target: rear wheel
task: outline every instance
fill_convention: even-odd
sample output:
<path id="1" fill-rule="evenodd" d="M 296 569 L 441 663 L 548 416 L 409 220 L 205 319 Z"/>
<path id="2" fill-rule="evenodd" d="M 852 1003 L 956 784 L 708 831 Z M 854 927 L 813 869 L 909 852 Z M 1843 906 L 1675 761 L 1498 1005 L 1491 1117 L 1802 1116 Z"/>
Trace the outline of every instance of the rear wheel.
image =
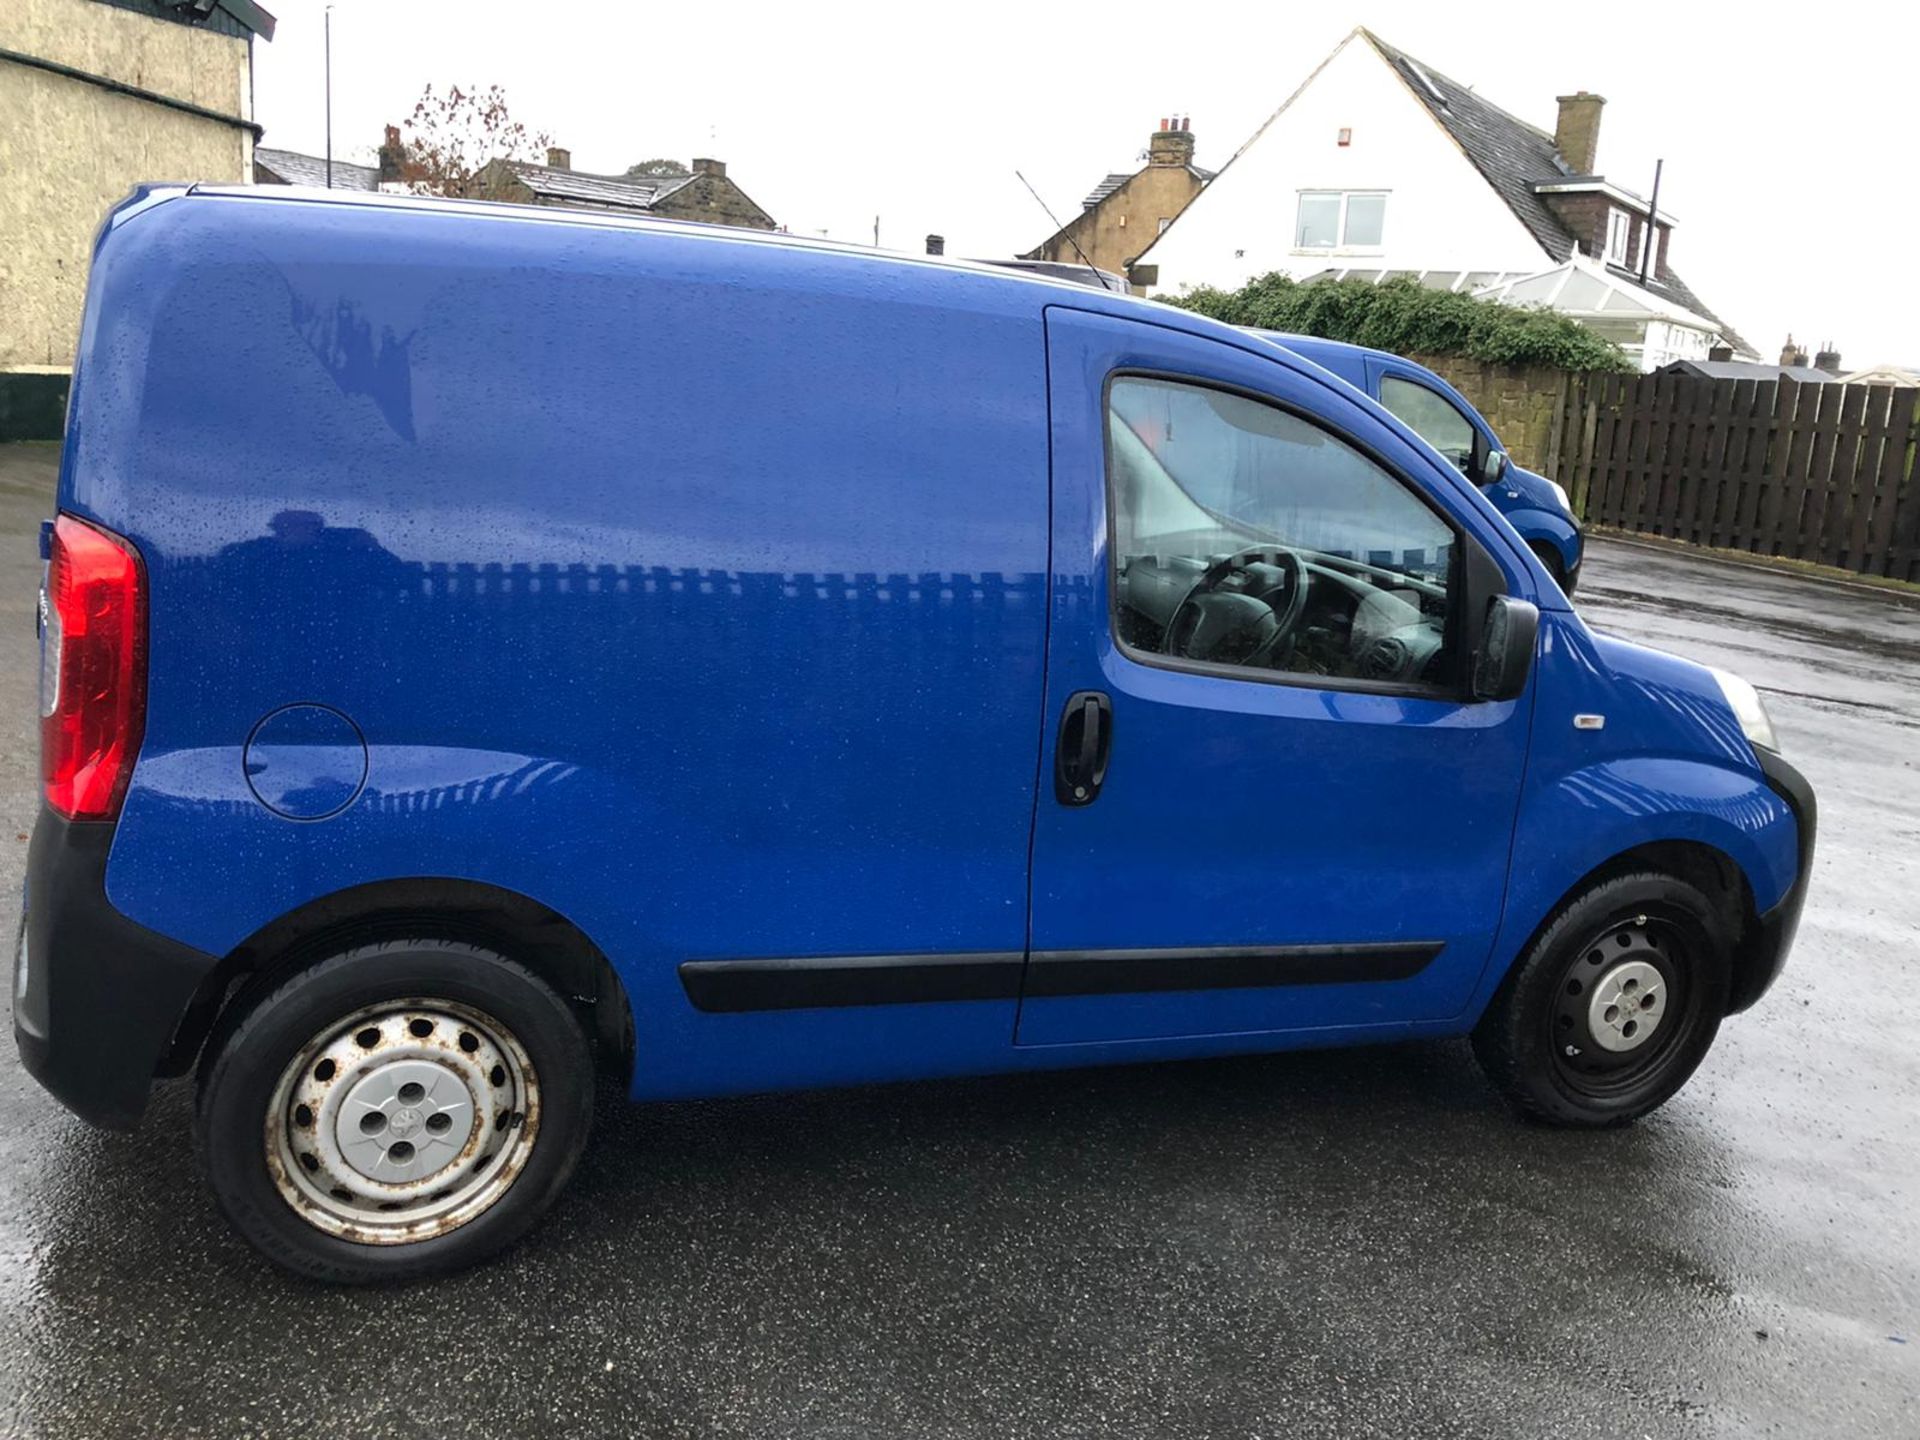
<path id="1" fill-rule="evenodd" d="M 257 995 L 215 1039 L 202 1073 L 197 1122 L 199 1144 L 216 1196 L 232 1223 L 271 1260 L 313 1278 L 349 1283 L 408 1278 L 461 1268 L 515 1240 L 542 1215 L 571 1174 L 591 1124 L 593 1066 L 589 1044 L 567 1004 L 532 973 L 502 956 L 467 945 L 419 939 L 358 948 L 335 955 Z"/>
<path id="2" fill-rule="evenodd" d="M 1472 1036 L 1476 1055 L 1492 1082 L 1516 1108 L 1535 1118 L 1572 1126 L 1622 1125 L 1658 1107 L 1681 1087 L 1707 1054 L 1726 1008 L 1730 979 L 1730 944 L 1718 913 L 1698 889 L 1666 874 L 1647 872 L 1616 877 L 1590 889 L 1564 906 L 1508 977 Z"/>

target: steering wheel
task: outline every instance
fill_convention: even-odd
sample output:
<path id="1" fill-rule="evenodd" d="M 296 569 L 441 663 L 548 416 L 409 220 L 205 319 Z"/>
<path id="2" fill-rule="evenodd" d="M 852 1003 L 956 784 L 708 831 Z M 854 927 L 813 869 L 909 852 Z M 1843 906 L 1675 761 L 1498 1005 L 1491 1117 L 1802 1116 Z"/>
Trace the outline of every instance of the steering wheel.
<path id="1" fill-rule="evenodd" d="M 1165 653 L 1191 659 L 1253 667 L 1276 667 L 1291 654 L 1294 631 L 1305 611 L 1310 575 L 1297 552 L 1281 545 L 1248 547 L 1211 563 L 1181 600 L 1167 626 Z M 1278 583 L 1265 583 L 1259 588 L 1223 588 L 1234 575 L 1246 576 L 1250 565 L 1259 563 L 1282 571 Z"/>

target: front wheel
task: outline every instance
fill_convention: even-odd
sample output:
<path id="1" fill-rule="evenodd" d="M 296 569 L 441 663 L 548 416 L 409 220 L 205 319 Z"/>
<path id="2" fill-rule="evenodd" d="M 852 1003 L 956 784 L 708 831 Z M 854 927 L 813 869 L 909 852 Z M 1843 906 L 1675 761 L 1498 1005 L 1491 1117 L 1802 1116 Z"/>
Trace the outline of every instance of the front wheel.
<path id="1" fill-rule="evenodd" d="M 1687 1081 L 1711 1047 L 1727 1004 L 1731 976 L 1730 943 L 1719 915 L 1701 891 L 1669 875 L 1646 871 L 1606 880 L 1567 903 L 1516 965 L 1473 1033 L 1475 1054 L 1489 1078 L 1515 1108 L 1531 1117 L 1566 1126 L 1594 1127 L 1626 1124 L 1660 1106 Z"/>
<path id="2" fill-rule="evenodd" d="M 246 1002 L 209 1048 L 197 1108 L 197 1136 L 216 1199 L 235 1226 L 272 1261 L 311 1278 L 348 1283 L 404 1279 L 461 1268 L 515 1240 L 543 1214 L 571 1174 L 590 1126 L 594 1070 L 589 1043 L 565 1001 L 529 971 L 498 954 L 461 944 L 414 939 L 358 948 L 329 957 Z"/>

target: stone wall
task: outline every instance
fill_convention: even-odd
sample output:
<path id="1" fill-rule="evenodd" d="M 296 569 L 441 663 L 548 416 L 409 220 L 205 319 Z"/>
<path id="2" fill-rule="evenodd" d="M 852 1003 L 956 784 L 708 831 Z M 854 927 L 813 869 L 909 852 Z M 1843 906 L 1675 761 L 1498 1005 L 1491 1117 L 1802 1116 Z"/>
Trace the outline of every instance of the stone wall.
<path id="1" fill-rule="evenodd" d="M 727 176 L 724 162 L 696 159 L 693 164 L 696 175 L 693 181 L 675 191 L 654 207 L 653 213 L 669 218 L 693 220 L 739 227 L 772 230 L 775 226 L 774 220 Z"/>
<path id="2" fill-rule="evenodd" d="M 106 212 L 140 181 L 244 182 L 251 173 L 252 134 L 241 127 L 189 114 L 28 65 L 0 59 L 0 302 L 0 379 L 6 372 L 61 373 L 70 369 L 77 339 L 92 241 Z M 5 0 L 0 5 L 0 48 L 53 62 L 242 119 L 249 119 L 249 46 L 241 39 L 87 0 Z"/>
<path id="3" fill-rule="evenodd" d="M 1455 356 L 1416 355 L 1409 358 L 1441 375 L 1475 406 L 1487 420 L 1515 463 L 1526 469 L 1545 473 L 1568 373 L 1554 368 L 1503 366 Z"/>

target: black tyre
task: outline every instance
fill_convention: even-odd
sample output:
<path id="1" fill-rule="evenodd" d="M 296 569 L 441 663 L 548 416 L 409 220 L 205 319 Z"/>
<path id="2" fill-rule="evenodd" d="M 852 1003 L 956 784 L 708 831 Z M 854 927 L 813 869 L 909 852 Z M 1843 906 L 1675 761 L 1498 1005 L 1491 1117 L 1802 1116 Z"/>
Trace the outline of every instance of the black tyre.
<path id="1" fill-rule="evenodd" d="M 1696 888 L 1668 875 L 1648 871 L 1607 879 L 1565 905 L 1516 965 L 1473 1032 L 1473 1047 L 1485 1074 L 1512 1105 L 1527 1116 L 1566 1126 L 1594 1127 L 1626 1124 L 1660 1106 L 1688 1080 L 1711 1046 L 1728 1003 L 1731 943 L 1718 912 Z"/>
<path id="2" fill-rule="evenodd" d="M 454 1271 L 497 1251 L 525 1233 L 551 1205 L 573 1171 L 590 1129 L 595 1074 L 590 1044 L 566 1002 L 531 972 L 500 955 L 468 945 L 422 939 L 345 950 L 236 1004 L 210 1042 L 200 1075 L 195 1134 L 214 1193 L 230 1222 L 270 1260 L 303 1276 L 338 1283 L 394 1281 Z"/>

